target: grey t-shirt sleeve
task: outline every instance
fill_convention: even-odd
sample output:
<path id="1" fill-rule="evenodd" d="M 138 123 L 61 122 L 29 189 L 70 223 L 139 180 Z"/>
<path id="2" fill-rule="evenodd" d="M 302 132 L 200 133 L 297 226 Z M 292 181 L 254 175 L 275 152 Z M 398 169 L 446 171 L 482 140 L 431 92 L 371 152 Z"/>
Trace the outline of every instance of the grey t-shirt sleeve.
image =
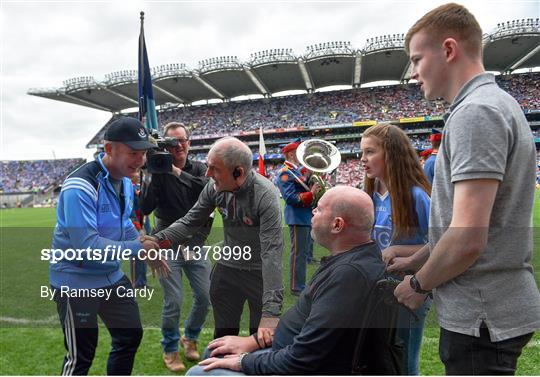
<path id="1" fill-rule="evenodd" d="M 277 317 L 281 315 L 283 296 L 282 271 L 282 258 L 284 246 L 282 228 L 281 230 L 282 219 L 281 208 L 277 192 L 269 191 L 262 196 L 259 206 L 260 216 L 260 242 L 262 267 L 263 289 L 263 304 L 262 313 L 264 317 Z"/>
<path id="2" fill-rule="evenodd" d="M 491 106 L 470 103 L 464 105 L 452 113 L 450 127 L 445 133 L 443 140 L 445 150 L 450 151 L 451 179 L 452 183 L 465 180 L 476 179 L 494 179 L 502 182 L 505 172 L 507 159 L 512 143 L 512 135 L 511 130 L 504 117 L 498 109 Z"/>
<path id="3" fill-rule="evenodd" d="M 159 238 L 164 238 L 168 239 L 173 243 L 181 244 L 188 240 L 193 235 L 202 227 L 207 224 L 209 218 L 215 208 L 215 200 L 216 192 L 214 186 L 214 181 L 210 180 L 206 185 L 200 195 L 197 201 L 188 213 L 183 217 L 179 219 L 167 228 L 155 234 Z"/>

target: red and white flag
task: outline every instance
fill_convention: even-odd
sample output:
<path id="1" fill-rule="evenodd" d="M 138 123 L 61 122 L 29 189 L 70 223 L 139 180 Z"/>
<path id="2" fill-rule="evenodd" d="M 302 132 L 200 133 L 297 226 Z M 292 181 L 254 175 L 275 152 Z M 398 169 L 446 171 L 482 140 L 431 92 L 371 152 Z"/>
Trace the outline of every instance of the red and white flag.
<path id="1" fill-rule="evenodd" d="M 264 158 L 265 153 L 266 155 L 266 150 L 264 140 L 262 127 L 260 127 L 259 149 L 258 165 L 259 169 L 259 174 L 264 175 L 262 176 L 267 177 L 265 169 Z"/>

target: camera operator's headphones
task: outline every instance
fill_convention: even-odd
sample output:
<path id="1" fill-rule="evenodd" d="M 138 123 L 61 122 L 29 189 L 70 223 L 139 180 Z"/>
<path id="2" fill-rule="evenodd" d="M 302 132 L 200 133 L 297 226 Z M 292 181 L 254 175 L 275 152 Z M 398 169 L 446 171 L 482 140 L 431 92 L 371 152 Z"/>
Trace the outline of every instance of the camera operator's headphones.
<path id="1" fill-rule="evenodd" d="M 242 173 L 239 167 L 237 167 L 233 170 L 232 175 L 235 180 L 239 178 L 240 177 Z"/>

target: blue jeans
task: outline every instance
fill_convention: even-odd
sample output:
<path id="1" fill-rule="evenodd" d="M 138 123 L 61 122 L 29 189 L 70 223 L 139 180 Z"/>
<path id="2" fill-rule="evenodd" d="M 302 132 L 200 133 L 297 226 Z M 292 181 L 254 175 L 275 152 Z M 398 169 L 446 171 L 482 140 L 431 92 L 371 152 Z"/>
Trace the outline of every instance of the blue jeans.
<path id="1" fill-rule="evenodd" d="M 179 324 L 183 298 L 182 271 L 185 273 L 193 292 L 193 302 L 190 313 L 184 324 L 185 328 L 185 337 L 190 340 L 197 340 L 206 319 L 210 303 L 209 293 L 211 264 L 209 260 L 190 261 L 178 260 L 168 260 L 167 262 L 171 270 L 171 274 L 166 278 L 161 278 L 160 282 L 163 288 L 164 294 L 164 301 L 162 313 L 162 323 L 161 328 L 163 337 L 162 344 L 164 352 L 174 352 L 178 351 L 180 336 Z"/>
<path id="2" fill-rule="evenodd" d="M 421 307 L 414 311 L 418 318 L 417 322 L 412 314 L 402 306 L 399 307 L 397 325 L 398 326 L 397 335 L 403 342 L 404 347 L 403 352 L 403 374 L 408 375 L 419 375 L 419 359 L 425 321 L 427 315 L 432 303 L 432 299 L 428 298 Z"/>
<path id="3" fill-rule="evenodd" d="M 305 288 L 307 261 L 311 240 L 310 232 L 312 227 L 308 226 L 294 225 L 289 225 L 289 229 L 291 242 L 290 265 L 290 289 L 293 291 L 300 292 Z"/>
<path id="4" fill-rule="evenodd" d="M 196 365 L 187 370 L 186 376 L 244 376 L 245 374 L 241 372 L 234 371 L 227 369 L 213 369 L 209 371 L 204 371 L 202 366 Z M 261 349 L 253 352 L 254 354 L 258 353 L 262 353 L 271 352 L 273 348 L 264 348 L 266 349 Z M 209 352 L 207 348 L 205 348 L 203 359 L 209 358 Z"/>

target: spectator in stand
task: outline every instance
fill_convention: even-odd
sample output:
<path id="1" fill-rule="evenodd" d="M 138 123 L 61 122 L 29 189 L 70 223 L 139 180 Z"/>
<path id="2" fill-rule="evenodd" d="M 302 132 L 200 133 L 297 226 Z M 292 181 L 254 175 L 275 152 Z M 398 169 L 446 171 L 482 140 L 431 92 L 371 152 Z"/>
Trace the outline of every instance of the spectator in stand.
<path id="1" fill-rule="evenodd" d="M 350 124 L 355 121 L 371 120 L 382 121 L 394 120 L 400 118 L 423 116 L 436 116 L 444 114 L 448 105 L 442 100 L 428 101 L 424 100 L 418 86 L 411 84 L 314 93 L 307 95 L 298 95 L 273 98 L 269 100 L 251 100 L 175 108 L 158 113 L 160 127 L 173 120 L 180 121 L 190 128 L 194 137 L 218 137 L 253 130 L 258 130 L 261 126 L 265 129 L 322 126 L 337 124 Z M 517 99 L 524 112 L 540 109 L 540 72 L 501 76 L 496 78 L 499 85 Z M 114 118 L 93 138 L 89 144 L 99 144 L 105 129 Z M 417 145 L 417 149 L 427 148 Z"/>
<path id="2" fill-rule="evenodd" d="M 28 161 L 16 161 L 0 162 L 1 180 L 1 190 L 5 193 L 39 191 L 41 192 L 54 184 L 59 185 L 67 175 L 85 162 L 84 159 L 77 159 L 40 160 Z"/>

